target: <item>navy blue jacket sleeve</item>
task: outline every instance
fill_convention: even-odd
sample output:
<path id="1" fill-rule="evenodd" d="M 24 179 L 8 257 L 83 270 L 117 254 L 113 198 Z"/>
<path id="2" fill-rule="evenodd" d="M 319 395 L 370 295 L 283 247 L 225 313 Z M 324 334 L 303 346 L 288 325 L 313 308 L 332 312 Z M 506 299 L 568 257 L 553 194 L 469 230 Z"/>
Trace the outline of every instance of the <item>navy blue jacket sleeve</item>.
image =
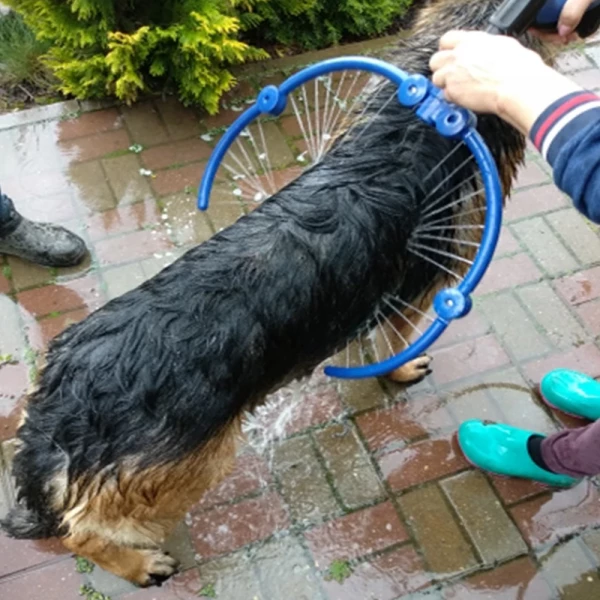
<path id="1" fill-rule="evenodd" d="M 530 133 L 531 140 L 547 162 L 552 166 L 555 185 L 572 198 L 576 208 L 595 223 L 600 223 L 600 97 L 590 92 L 575 92 L 564 97 L 550 105 L 537 119 Z"/>

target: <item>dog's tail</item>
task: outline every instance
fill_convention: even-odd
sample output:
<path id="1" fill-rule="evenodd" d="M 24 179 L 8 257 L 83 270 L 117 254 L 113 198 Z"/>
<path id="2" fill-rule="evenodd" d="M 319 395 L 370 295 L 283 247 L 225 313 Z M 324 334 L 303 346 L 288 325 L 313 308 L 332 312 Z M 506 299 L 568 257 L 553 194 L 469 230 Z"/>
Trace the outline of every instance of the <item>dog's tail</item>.
<path id="1" fill-rule="evenodd" d="M 54 519 L 31 510 L 21 505 L 17 505 L 9 511 L 8 515 L 2 520 L 0 520 L 0 528 L 9 536 L 18 539 L 43 539 L 56 536 L 56 525 Z"/>

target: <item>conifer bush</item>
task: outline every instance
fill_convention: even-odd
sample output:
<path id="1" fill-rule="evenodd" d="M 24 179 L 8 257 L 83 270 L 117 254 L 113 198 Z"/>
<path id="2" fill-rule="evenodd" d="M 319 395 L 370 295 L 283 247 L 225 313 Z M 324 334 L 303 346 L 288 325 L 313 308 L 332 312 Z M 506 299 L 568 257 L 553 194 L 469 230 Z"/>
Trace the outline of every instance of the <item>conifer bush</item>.
<path id="1" fill-rule="evenodd" d="M 44 60 L 52 70 L 63 93 L 82 100 L 112 96 L 130 104 L 146 93 L 174 89 L 183 103 L 198 105 L 213 113 L 217 112 L 219 99 L 235 82 L 231 69 L 233 65 L 268 57 L 260 45 L 271 44 L 285 45 L 296 49 L 319 48 L 334 44 L 347 37 L 368 37 L 381 33 L 404 11 L 410 0 L 2 0 L 21 15 L 40 41 L 50 46 Z"/>
<path id="2" fill-rule="evenodd" d="M 239 3 L 246 9 L 250 8 L 250 22 L 247 28 L 249 38 L 256 42 L 261 39 L 287 46 L 304 49 L 317 49 L 337 44 L 347 38 L 369 38 L 383 33 L 392 23 L 406 12 L 413 0 L 248 0 Z"/>
<path id="3" fill-rule="evenodd" d="M 22 16 L 40 40 L 48 40 L 52 45 L 45 58 L 59 80 L 61 92 L 82 99 L 114 96 L 128 103 L 135 101 L 142 93 L 174 87 L 183 103 L 201 105 L 213 114 L 217 110 L 219 97 L 233 85 L 235 79 L 227 67 L 267 55 L 239 40 L 240 21 L 235 15 L 231 1 L 220 0 L 4 0 Z"/>

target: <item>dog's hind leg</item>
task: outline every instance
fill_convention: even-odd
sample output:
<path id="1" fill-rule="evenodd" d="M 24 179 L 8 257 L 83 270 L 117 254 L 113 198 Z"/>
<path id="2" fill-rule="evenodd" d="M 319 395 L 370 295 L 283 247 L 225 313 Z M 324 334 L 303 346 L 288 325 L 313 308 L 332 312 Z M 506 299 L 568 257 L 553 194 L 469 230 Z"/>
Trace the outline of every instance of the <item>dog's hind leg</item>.
<path id="1" fill-rule="evenodd" d="M 161 551 L 161 546 L 189 509 L 209 490 L 217 485 L 233 469 L 240 426 L 239 418 L 205 443 L 203 447 L 176 462 L 144 469 L 136 469 L 132 464 L 120 466 L 117 474 L 104 480 L 100 474 L 82 490 L 70 489 L 70 496 L 76 498 L 64 513 L 62 524 L 67 533 L 63 540 L 64 545 L 73 552 L 92 561 L 116 575 L 142 586 L 154 585 L 167 579 L 177 571 L 177 562 Z"/>
<path id="2" fill-rule="evenodd" d="M 412 385 L 421 382 L 427 375 L 431 374 L 431 367 L 432 357 L 426 354 L 425 353 L 391 372 L 388 376 L 388 378 L 395 382 L 408 385 Z"/>
<path id="3" fill-rule="evenodd" d="M 428 289 L 415 300 L 411 305 L 407 305 L 401 310 L 401 314 L 390 315 L 389 320 L 393 328 L 386 324 L 387 336 L 390 340 L 395 355 L 407 347 L 407 342 L 416 339 L 431 323 L 431 317 L 426 315 L 431 308 L 436 294 L 442 289 L 452 285 L 453 281 L 448 279 L 444 276 L 439 276 L 429 285 Z M 391 372 L 387 377 L 393 381 L 405 384 L 414 384 L 420 382 L 431 373 L 431 366 L 432 360 L 431 356 L 424 354 Z M 451 267 L 462 276 L 466 270 L 463 264 L 457 263 Z M 468 260 L 473 260 L 475 251 L 469 246 L 464 254 Z"/>
<path id="4" fill-rule="evenodd" d="M 381 324 L 377 337 L 378 349 L 387 349 L 388 353 L 397 354 L 404 350 L 410 341 L 414 341 L 420 334 L 429 324 L 423 316 L 430 308 L 434 297 L 438 290 L 438 286 L 434 286 L 415 303 L 414 308 L 406 306 L 402 309 L 401 314 L 390 315 L 387 322 Z M 389 373 L 387 377 L 395 382 L 410 385 L 420 382 L 431 373 L 431 366 L 432 358 L 428 355 L 424 354 Z"/>

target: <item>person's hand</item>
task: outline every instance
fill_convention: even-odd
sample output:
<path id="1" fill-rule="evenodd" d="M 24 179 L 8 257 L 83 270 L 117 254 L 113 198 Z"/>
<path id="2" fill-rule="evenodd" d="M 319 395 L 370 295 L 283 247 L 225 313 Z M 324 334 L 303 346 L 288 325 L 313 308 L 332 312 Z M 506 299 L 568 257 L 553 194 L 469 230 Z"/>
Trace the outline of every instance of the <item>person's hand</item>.
<path id="1" fill-rule="evenodd" d="M 439 45 L 440 51 L 433 55 L 430 61 L 430 67 L 433 73 L 432 82 L 444 90 L 446 99 L 480 113 L 498 113 L 501 96 L 514 87 L 537 78 L 548 69 L 539 56 L 526 48 L 513 38 L 472 31 L 450 31 L 441 38 Z"/>
<path id="2" fill-rule="evenodd" d="M 511 37 L 494 35 L 477 31 L 450 31 L 441 38 L 439 51 L 433 55 L 430 61 L 433 84 L 444 90 L 445 97 L 450 101 L 479 113 L 494 113 L 524 133 L 528 132 L 541 113 L 555 101 L 570 93 L 582 90 L 579 86 L 545 64 L 539 55 L 527 49 Z"/>
<path id="3" fill-rule="evenodd" d="M 542 32 L 533 28 L 529 31 L 545 41 L 557 43 L 567 43 L 577 41 L 579 37 L 575 30 L 579 24 L 585 12 L 594 0 L 567 0 L 561 12 L 557 28 L 557 33 Z"/>

